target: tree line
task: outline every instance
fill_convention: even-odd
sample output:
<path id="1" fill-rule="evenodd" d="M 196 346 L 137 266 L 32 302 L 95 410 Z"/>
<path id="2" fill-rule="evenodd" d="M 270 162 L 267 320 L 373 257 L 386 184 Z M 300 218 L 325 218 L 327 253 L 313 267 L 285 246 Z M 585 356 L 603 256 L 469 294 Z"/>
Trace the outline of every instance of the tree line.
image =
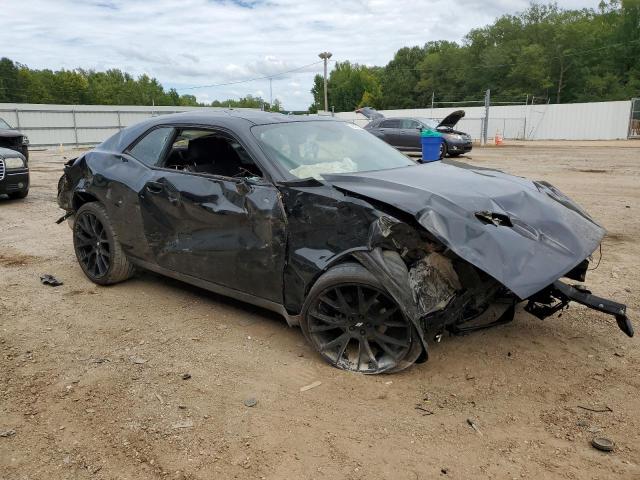
<path id="1" fill-rule="evenodd" d="M 384 109 L 422 108 L 430 106 L 433 99 L 435 106 L 448 106 L 455 102 L 481 102 L 486 90 L 491 89 L 492 102 L 516 103 L 535 102 L 563 103 L 620 100 L 640 95 L 640 0 L 611 0 L 601 2 L 597 9 L 572 10 L 559 8 L 556 4 L 531 4 L 528 9 L 518 14 L 501 16 L 491 25 L 471 30 L 460 43 L 447 41 L 427 42 L 424 46 L 402 47 L 385 67 L 367 66 L 347 61 L 336 63 L 328 79 L 329 108 L 339 111 L 349 111 L 362 106 Z M 314 99 L 309 111 L 323 109 L 323 78 L 317 74 L 311 90 Z"/>
<path id="2" fill-rule="evenodd" d="M 282 108 L 278 100 L 271 105 L 260 97 L 248 95 L 239 99 L 217 100 L 207 104 L 198 101 L 194 95 L 180 94 L 173 88 L 165 90 L 158 80 L 145 74 L 136 78 L 115 68 L 102 72 L 81 69 L 52 71 L 48 69 L 33 69 L 6 58 L 0 58 L 0 103 L 82 104 L 95 105 L 150 105 L 173 106 L 203 106 L 243 108 L 261 108 L 278 111 Z"/>

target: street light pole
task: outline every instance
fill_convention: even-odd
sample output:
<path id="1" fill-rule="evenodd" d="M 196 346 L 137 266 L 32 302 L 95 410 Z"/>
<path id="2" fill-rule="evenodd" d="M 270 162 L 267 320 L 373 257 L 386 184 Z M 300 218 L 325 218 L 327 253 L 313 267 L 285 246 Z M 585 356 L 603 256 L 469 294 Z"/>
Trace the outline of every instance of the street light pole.
<path id="1" fill-rule="evenodd" d="M 328 113 L 328 105 L 327 84 L 327 61 L 331 58 L 332 54 L 331 52 L 323 52 L 318 55 L 324 62 L 324 111 Z"/>

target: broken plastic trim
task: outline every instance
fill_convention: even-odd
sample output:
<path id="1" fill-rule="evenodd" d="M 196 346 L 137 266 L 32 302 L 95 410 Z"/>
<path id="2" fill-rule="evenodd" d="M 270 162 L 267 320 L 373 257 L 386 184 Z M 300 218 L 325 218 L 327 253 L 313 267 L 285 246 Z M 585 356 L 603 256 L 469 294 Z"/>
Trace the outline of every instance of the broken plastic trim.
<path id="1" fill-rule="evenodd" d="M 74 211 L 68 211 L 61 217 L 57 220 L 55 222 L 56 224 L 60 224 L 70 217 L 74 214 Z"/>
<path id="2" fill-rule="evenodd" d="M 525 310 L 540 319 L 543 319 L 567 307 L 570 301 L 574 301 L 595 310 L 614 316 L 620 329 L 629 337 L 634 337 L 634 330 L 630 320 L 626 314 L 626 305 L 594 295 L 584 287 L 568 285 L 558 280 L 548 287 L 534 296 L 530 298 Z"/>

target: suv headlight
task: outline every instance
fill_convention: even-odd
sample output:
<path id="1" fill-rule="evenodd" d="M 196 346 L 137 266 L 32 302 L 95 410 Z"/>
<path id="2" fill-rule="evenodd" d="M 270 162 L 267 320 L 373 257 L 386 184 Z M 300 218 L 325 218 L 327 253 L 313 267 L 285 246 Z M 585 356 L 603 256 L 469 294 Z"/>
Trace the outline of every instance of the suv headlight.
<path id="1" fill-rule="evenodd" d="M 22 158 L 14 157 L 10 157 L 12 158 L 8 158 L 4 159 L 4 161 L 6 169 L 15 169 L 24 168 L 25 166 L 24 162 Z"/>

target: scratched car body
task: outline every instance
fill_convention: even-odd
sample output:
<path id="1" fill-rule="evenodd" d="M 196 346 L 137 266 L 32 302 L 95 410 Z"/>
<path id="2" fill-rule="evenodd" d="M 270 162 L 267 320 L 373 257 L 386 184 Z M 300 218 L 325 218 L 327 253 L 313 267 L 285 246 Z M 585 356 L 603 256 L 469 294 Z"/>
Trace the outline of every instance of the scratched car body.
<path id="1" fill-rule="evenodd" d="M 122 130 L 91 151 L 67 163 L 59 184 L 58 202 L 72 226 L 74 247 L 81 269 L 94 282 L 104 285 L 126 280 L 138 269 L 146 269 L 282 313 L 289 324 L 298 326 L 323 359 L 339 368 L 365 373 L 394 372 L 427 358 L 427 339 L 439 339 L 444 332 L 461 333 L 513 320 L 515 304 L 526 301 L 526 310 L 542 319 L 560 310 L 573 300 L 614 316 L 623 332 L 634 335 L 624 305 L 592 295 L 583 286 L 575 287 L 561 281 L 562 277 L 583 282 L 591 256 L 606 233 L 587 213 L 551 185 L 459 163 L 417 164 L 357 126 L 325 118 L 289 116 L 242 110 L 203 111 L 157 117 Z"/>

